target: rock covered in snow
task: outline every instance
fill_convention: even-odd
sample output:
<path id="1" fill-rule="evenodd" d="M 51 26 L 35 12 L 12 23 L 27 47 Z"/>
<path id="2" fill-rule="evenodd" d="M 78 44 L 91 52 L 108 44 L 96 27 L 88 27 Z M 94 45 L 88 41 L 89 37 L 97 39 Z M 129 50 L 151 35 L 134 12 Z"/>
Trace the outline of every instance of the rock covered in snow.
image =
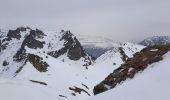
<path id="1" fill-rule="evenodd" d="M 134 56 L 134 57 L 129 59 L 123 64 L 118 68 L 116 69 L 107 77 L 100 83 L 94 87 L 94 94 L 98 94 L 111 89 L 115 87 L 119 84 L 121 84 L 121 83 L 129 78 L 132 79 L 137 73 L 142 71 L 146 69 L 150 64 L 157 62 L 163 59 L 163 55 L 170 51 L 170 45 L 162 45 L 164 46 L 159 46 L 147 47 L 142 50 L 140 51 L 142 52 L 137 52 Z"/>
<path id="2" fill-rule="evenodd" d="M 52 32 L 47 32 L 37 29 L 32 29 L 28 27 L 20 27 L 13 30 L 9 30 L 5 32 L 1 32 L 0 51 L 0 55 L 1 59 L 0 64 L 0 71 L 2 75 L 6 70 L 8 72 L 14 76 L 20 71 L 21 71 L 25 64 L 26 64 L 28 60 L 35 68 L 41 72 L 47 71 L 46 67 L 47 69 L 48 64 L 40 57 L 35 53 L 46 54 L 53 57 L 54 57 L 58 59 L 60 57 L 61 60 L 66 59 L 70 60 L 70 63 L 72 60 L 82 62 L 76 64 L 82 66 L 86 66 L 91 65 L 93 61 L 92 61 L 90 56 L 86 53 L 80 43 L 76 38 L 70 31 L 66 31 L 62 30 L 60 33 Z M 36 52 L 32 53 L 31 50 L 36 50 Z"/>
<path id="3" fill-rule="evenodd" d="M 144 40 L 139 43 L 140 44 L 145 46 L 149 46 L 162 45 L 166 45 L 170 44 L 170 36 L 153 36 L 155 37 L 151 37 Z"/>

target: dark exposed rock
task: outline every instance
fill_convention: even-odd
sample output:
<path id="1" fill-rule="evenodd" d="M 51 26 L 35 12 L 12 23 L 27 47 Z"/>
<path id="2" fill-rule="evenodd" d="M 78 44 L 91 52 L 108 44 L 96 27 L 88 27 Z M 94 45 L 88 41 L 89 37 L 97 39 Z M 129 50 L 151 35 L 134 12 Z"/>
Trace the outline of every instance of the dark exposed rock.
<path id="1" fill-rule="evenodd" d="M 6 49 L 9 43 L 5 41 L 9 41 L 9 38 L 5 37 L 6 36 L 1 36 L 0 39 L 0 52 Z"/>
<path id="2" fill-rule="evenodd" d="M 50 52 L 48 54 L 53 57 L 57 58 L 62 55 L 66 53 L 67 53 L 67 57 L 72 60 L 78 60 L 82 57 L 85 58 L 85 62 L 88 62 L 83 66 L 87 66 L 91 64 L 92 63 L 91 59 L 85 52 L 83 48 L 80 43 L 74 35 L 73 37 L 73 34 L 69 31 L 62 31 L 63 34 L 60 40 L 60 41 L 64 40 L 64 47 L 59 50 Z"/>
<path id="3" fill-rule="evenodd" d="M 77 39 L 76 40 L 76 36 L 74 39 L 75 43 L 71 46 L 68 52 L 68 55 L 67 56 L 72 60 L 78 60 L 82 57 L 85 57 L 86 54 L 85 54 L 83 49 L 81 45 Z"/>
<path id="4" fill-rule="evenodd" d="M 122 57 L 121 58 L 124 63 L 128 58 L 129 58 L 124 51 L 122 47 L 119 47 L 119 50 Z"/>
<path id="5" fill-rule="evenodd" d="M 19 62 L 23 62 L 21 66 L 17 66 L 19 67 L 18 70 L 17 69 L 15 73 L 19 73 L 22 69 L 24 65 L 25 65 L 27 61 L 30 61 L 33 65 L 38 71 L 43 72 L 47 71 L 47 67 L 49 66 L 47 63 L 42 61 L 42 57 L 41 59 L 40 57 L 36 55 L 28 54 L 26 53 L 25 46 L 26 46 L 33 49 L 42 48 L 43 48 L 43 46 L 44 42 L 42 42 L 35 39 L 40 38 L 44 38 L 42 37 L 46 35 L 42 32 L 43 31 L 36 29 L 37 30 L 32 30 L 28 27 L 26 28 L 20 27 L 22 28 L 17 28 L 16 30 L 12 30 L 8 32 L 8 36 L 9 34 L 8 38 L 15 38 L 19 39 L 20 35 L 20 32 L 25 31 L 27 30 L 25 29 L 30 29 L 30 31 L 29 35 L 25 36 L 25 38 L 20 48 L 17 52 L 13 57 L 13 60 Z"/>
<path id="6" fill-rule="evenodd" d="M 107 77 L 100 83 L 96 86 L 94 87 L 93 91 L 95 95 L 108 90 L 115 87 L 117 85 L 121 83 L 127 79 L 130 78 L 130 79 L 134 77 L 138 72 L 142 72 L 144 70 L 151 64 L 159 61 L 163 59 L 163 57 L 162 56 L 168 52 L 169 50 L 170 52 L 170 45 L 166 45 L 162 46 L 156 46 L 144 48 L 141 52 L 135 54 L 134 57 L 129 59 L 123 64 L 118 68 L 113 71 L 113 73 L 112 73 Z M 111 88 L 108 88 L 109 87 Z"/>
<path id="7" fill-rule="evenodd" d="M 7 63 L 6 59 L 4 62 L 3 60 L 3 66 L 7 66 L 9 63 L 8 61 Z"/>
<path id="8" fill-rule="evenodd" d="M 21 66 L 19 66 L 18 70 L 16 70 L 14 77 L 21 71 L 26 64 L 27 60 L 25 60 Z"/>
<path id="9" fill-rule="evenodd" d="M 16 73 L 17 74 L 18 73 L 22 70 L 24 65 L 20 67 L 18 68 L 20 69 L 16 70 L 15 74 Z"/>
<path id="10" fill-rule="evenodd" d="M 64 32 L 60 40 L 60 41 L 64 40 L 64 47 L 57 51 L 53 51 L 48 53 L 50 55 L 56 58 L 57 58 L 62 55 L 66 53 L 68 50 L 69 52 L 69 50 L 73 45 L 75 42 L 74 43 L 74 38 L 72 38 L 73 34 L 69 31 L 64 31 L 66 32 L 62 31 L 63 32 Z"/>
<path id="11" fill-rule="evenodd" d="M 43 85 L 49 85 L 47 83 L 34 80 L 30 80 L 31 82 L 36 83 Z"/>
<path id="12" fill-rule="evenodd" d="M 10 40 L 13 38 L 20 39 L 21 38 L 20 29 L 18 28 L 15 30 L 9 30 L 9 31 L 7 35 Z"/>
<path id="13" fill-rule="evenodd" d="M 46 42 L 41 42 L 37 40 L 33 39 L 29 37 L 28 36 L 24 42 L 25 43 L 26 41 L 26 45 L 30 48 L 36 49 L 39 48 L 43 48 L 43 44 Z"/>
<path id="14" fill-rule="evenodd" d="M 87 94 L 89 96 L 91 95 L 85 90 L 81 88 L 79 88 L 75 86 L 72 88 L 73 87 L 69 87 L 69 90 L 71 90 L 75 93 L 77 93 L 81 94 L 81 92 L 83 92 Z"/>
<path id="15" fill-rule="evenodd" d="M 48 55 L 52 56 L 53 57 L 57 58 L 67 52 L 67 48 L 63 48 L 57 51 L 53 51 L 48 53 Z"/>
<path id="16" fill-rule="evenodd" d="M 13 58 L 15 58 L 12 60 L 19 62 L 26 60 L 27 56 L 28 55 L 24 52 L 26 51 L 24 47 L 21 47 L 14 56 Z"/>
<path id="17" fill-rule="evenodd" d="M 74 96 L 76 96 L 76 94 L 74 93 L 70 93 Z"/>
<path id="18" fill-rule="evenodd" d="M 25 53 L 26 49 L 25 51 L 25 46 L 29 46 L 27 47 L 34 49 L 40 48 L 44 48 L 43 47 L 44 42 L 43 42 L 36 40 L 36 37 L 42 38 L 45 34 L 41 31 L 37 29 L 35 30 L 31 30 L 29 35 L 25 37 L 25 38 L 21 46 L 21 47 L 17 52 L 13 58 L 14 58 L 14 61 L 21 61 L 26 59 L 27 58 L 27 54 Z"/>
<path id="19" fill-rule="evenodd" d="M 0 52 L 6 49 L 8 45 L 8 43 L 1 44 L 3 43 L 1 41 L 0 43 Z"/>
<path id="20" fill-rule="evenodd" d="M 46 35 L 41 31 L 37 29 L 35 30 L 31 30 L 29 35 L 27 36 L 26 37 L 24 41 L 23 42 L 22 47 L 27 46 L 30 48 L 36 49 L 39 48 L 43 48 L 43 44 L 46 42 L 43 42 L 36 40 L 36 36 L 38 38 L 44 38 L 42 37 Z"/>
<path id="21" fill-rule="evenodd" d="M 59 97 L 67 98 L 67 97 L 63 95 L 59 95 Z"/>
<path id="22" fill-rule="evenodd" d="M 26 31 L 26 30 L 31 28 L 28 27 L 20 27 L 15 30 L 9 30 L 7 35 L 8 39 L 7 38 L 8 41 L 12 39 L 13 38 L 20 39 L 21 37 L 21 32 Z"/>
<path id="23" fill-rule="evenodd" d="M 41 30 L 37 29 L 36 30 L 32 30 L 31 29 L 30 34 L 33 38 L 37 38 L 35 37 L 40 38 L 44 38 L 42 37 L 46 36 Z"/>
<path id="24" fill-rule="evenodd" d="M 2 50 L 1 51 L 2 47 L 2 42 L 0 37 L 0 54 Z"/>
<path id="25" fill-rule="evenodd" d="M 86 85 L 82 83 L 82 87 L 83 86 L 87 89 L 89 90 L 89 87 Z"/>
<path id="26" fill-rule="evenodd" d="M 32 54 L 28 54 L 28 61 L 40 72 L 46 72 L 47 71 L 47 67 L 49 67 L 49 66 L 45 61 L 44 62 L 42 58 L 36 55 Z"/>

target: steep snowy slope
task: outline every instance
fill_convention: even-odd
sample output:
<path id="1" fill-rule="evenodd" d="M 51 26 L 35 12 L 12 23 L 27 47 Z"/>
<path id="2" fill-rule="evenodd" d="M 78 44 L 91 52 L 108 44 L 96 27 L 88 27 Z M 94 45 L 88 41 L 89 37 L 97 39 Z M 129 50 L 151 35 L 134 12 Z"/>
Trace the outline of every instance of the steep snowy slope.
<path id="1" fill-rule="evenodd" d="M 137 44 L 130 43 L 126 42 L 128 43 L 115 43 L 114 42 L 113 47 L 115 47 L 105 53 L 95 60 L 95 63 L 99 65 L 101 66 L 114 66 L 114 68 L 113 69 L 109 69 L 112 71 L 118 67 L 123 63 L 129 58 L 133 57 L 133 53 L 134 55 L 135 53 L 140 51 L 145 47 Z M 104 64 L 102 65 L 99 64 Z"/>
<path id="2" fill-rule="evenodd" d="M 19 80 L 21 81 L 16 80 L 0 78 L 0 94 L 1 100 L 57 100 L 54 96 L 54 94 L 48 93 L 45 91 L 44 90 L 42 87 L 38 87 L 38 85 L 36 86 L 37 85 L 33 86 L 29 84 L 31 83 L 27 82 L 26 82 Z"/>
<path id="3" fill-rule="evenodd" d="M 60 33 L 52 32 L 44 32 L 40 30 L 36 29 L 32 29 L 28 27 L 24 28 L 25 27 L 21 27 L 14 30 L 10 30 L 6 32 L 2 33 L 1 40 L 0 51 L 1 49 L 0 56 L 0 76 L 12 77 L 16 75 L 23 67 L 26 63 L 27 61 L 31 62 L 34 66 L 36 68 L 40 71 L 43 72 L 47 70 L 48 65 L 45 61 L 43 62 L 41 58 L 35 55 L 37 55 L 36 53 L 44 54 L 48 54 L 47 55 L 46 57 L 51 56 L 55 58 L 59 59 L 64 62 L 66 59 L 68 64 L 80 66 L 87 66 L 91 64 L 92 64 L 92 60 L 90 58 L 84 51 L 81 45 L 74 35 L 69 31 L 61 31 Z M 34 55 L 26 51 L 29 51 L 29 49 L 33 49 L 37 51 L 36 52 Z M 39 68 L 37 64 L 37 66 L 34 64 L 38 62 L 43 68 Z M 8 74 L 10 75 L 5 75 Z"/>
<path id="4" fill-rule="evenodd" d="M 94 95 L 93 90 L 94 86 L 95 86 L 100 82 L 123 63 L 130 57 L 132 57 L 134 53 L 138 52 L 145 47 L 143 46 L 129 43 L 125 43 L 119 44 L 115 43 L 113 48 L 109 51 L 104 54 L 100 57 L 94 63 L 86 53 L 78 40 L 70 31 L 53 32 L 45 31 L 37 30 L 39 29 L 23 28 L 19 28 L 2 33 L 1 37 L 1 41 L 2 45 L 1 44 L 0 60 L 1 58 L 0 65 L 0 77 L 4 77 L 9 78 L 6 82 L 11 89 L 13 90 L 11 82 L 17 84 L 13 87 L 18 87 L 17 83 L 18 84 L 22 84 L 21 88 L 26 88 L 26 85 L 31 92 L 30 87 L 34 87 L 35 91 L 39 91 L 43 90 L 45 93 L 50 94 L 51 98 L 55 98 L 58 100 L 82 100 Z M 0 82 L 0 84 L 3 84 L 4 80 L 3 78 Z M 4 90 L 0 90 L 1 94 Z M 32 96 L 36 92 L 32 92 Z M 3 85 L 3 86 L 5 90 L 5 85 Z M 23 92 L 23 89 L 19 90 Z"/>
<path id="5" fill-rule="evenodd" d="M 22 84 L 25 88 L 25 86 L 32 87 L 37 91 L 41 91 L 42 90 L 46 93 L 52 95 L 48 95 L 52 98 L 56 98 L 59 100 L 82 100 L 88 98 L 89 96 L 93 96 L 93 90 L 94 86 L 98 84 L 100 82 L 110 73 L 122 63 L 123 62 L 117 62 L 117 65 L 111 65 L 106 66 L 108 62 L 105 62 L 91 66 L 90 65 L 88 69 L 84 69 L 84 67 L 72 66 L 68 64 L 49 56 L 50 57 L 46 58 L 47 54 L 36 53 L 38 52 L 34 49 L 30 49 L 26 48 L 27 49 L 27 53 L 36 54 L 49 64 L 48 71 L 43 73 L 36 70 L 33 65 L 29 62 L 26 63 L 24 67 L 13 79 L 14 81 L 15 79 L 15 84 Z M 113 56 L 113 58 L 111 59 L 116 59 L 121 56 Z M 7 80 L 6 84 L 10 83 Z M 108 60 L 112 62 L 112 61 L 113 60 L 107 59 Z M 5 90 L 0 90 L 1 91 L 0 93 L 4 91 Z M 6 94 L 8 95 L 12 95 L 12 93 L 10 92 L 11 94 Z M 14 86 L 13 85 L 12 83 L 10 87 Z M 11 91 L 12 87 L 8 90 Z"/>
<path id="6" fill-rule="evenodd" d="M 145 71 L 141 73 L 136 75 L 132 80 L 128 80 L 124 83 L 123 84 L 118 86 L 113 89 L 100 94 L 93 97 L 87 100 L 125 100 L 168 100 L 170 97 L 170 89 L 169 85 L 170 81 L 169 75 L 170 77 L 170 70 L 169 66 L 170 62 L 170 52 L 169 52 L 165 55 L 164 56 L 164 60 L 161 61 L 150 65 L 148 67 Z"/>

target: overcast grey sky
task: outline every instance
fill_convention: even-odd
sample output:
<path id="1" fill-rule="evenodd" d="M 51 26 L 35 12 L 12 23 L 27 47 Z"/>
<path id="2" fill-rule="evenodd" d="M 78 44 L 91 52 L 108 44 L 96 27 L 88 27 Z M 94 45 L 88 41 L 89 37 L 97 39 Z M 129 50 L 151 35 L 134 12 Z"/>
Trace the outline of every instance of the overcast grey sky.
<path id="1" fill-rule="evenodd" d="M 87 35 L 97 35 L 101 36 L 108 37 L 116 41 L 132 41 L 134 42 L 139 41 L 149 36 L 158 35 L 170 35 L 170 0 L 0 0 L 0 28 L 7 28 L 20 26 L 24 25 L 25 26 L 37 27 L 44 30 L 58 30 L 58 31 L 62 29 L 71 30 L 73 33 Z"/>

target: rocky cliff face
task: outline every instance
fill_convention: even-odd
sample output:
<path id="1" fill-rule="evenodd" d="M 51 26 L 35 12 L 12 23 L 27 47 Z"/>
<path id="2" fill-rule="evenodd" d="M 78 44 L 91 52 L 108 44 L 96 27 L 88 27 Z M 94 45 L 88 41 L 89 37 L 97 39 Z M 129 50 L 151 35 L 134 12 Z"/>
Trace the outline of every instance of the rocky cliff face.
<path id="1" fill-rule="evenodd" d="M 66 53 L 67 53 L 67 57 L 72 60 L 78 60 L 82 57 L 83 57 L 89 60 L 88 64 L 86 65 L 89 65 L 93 62 L 89 61 L 91 60 L 85 52 L 79 41 L 77 39 L 70 31 L 62 31 L 64 30 L 60 31 L 63 33 L 61 38 L 60 41 L 64 41 L 64 47 L 58 50 L 50 52 L 48 54 L 56 58 Z"/>
<path id="2" fill-rule="evenodd" d="M 81 59 L 83 59 L 82 64 L 85 66 L 91 65 L 93 61 L 92 62 L 91 57 L 86 54 L 83 48 L 80 43 L 74 35 L 69 31 L 63 31 L 63 30 L 59 33 L 54 33 L 56 32 L 50 33 L 46 32 L 46 33 L 38 29 L 32 29 L 28 27 L 19 27 L 19 28 L 12 30 L 10 30 L 5 32 L 1 32 L 0 39 L 0 55 L 1 59 L 0 64 L 0 69 L 1 75 L 4 71 L 8 71 L 15 76 L 14 74 L 15 74 L 19 73 L 27 62 L 29 62 L 40 72 L 44 72 L 48 70 L 49 69 L 46 68 L 50 66 L 40 57 L 36 54 L 38 53 L 48 55 L 45 57 L 51 56 L 57 58 L 61 56 L 62 56 L 64 57 L 61 59 L 67 58 L 71 61 L 77 61 Z M 29 51 L 35 51 L 34 53 Z M 64 56 L 62 55 L 66 55 L 67 56 Z"/>
<path id="3" fill-rule="evenodd" d="M 141 72 L 147 68 L 148 66 L 149 65 L 159 61 L 163 59 L 163 57 L 162 56 L 169 51 L 170 51 L 170 45 L 162 45 L 164 46 L 159 46 L 147 47 L 140 52 L 136 53 L 133 58 L 130 58 L 123 64 L 118 68 L 113 71 L 113 73 L 112 73 L 107 77 L 100 83 L 96 86 L 94 88 L 94 94 L 98 94 L 113 88 L 119 84 L 120 84 L 126 80 L 128 79 L 132 79 L 137 73 Z"/>

